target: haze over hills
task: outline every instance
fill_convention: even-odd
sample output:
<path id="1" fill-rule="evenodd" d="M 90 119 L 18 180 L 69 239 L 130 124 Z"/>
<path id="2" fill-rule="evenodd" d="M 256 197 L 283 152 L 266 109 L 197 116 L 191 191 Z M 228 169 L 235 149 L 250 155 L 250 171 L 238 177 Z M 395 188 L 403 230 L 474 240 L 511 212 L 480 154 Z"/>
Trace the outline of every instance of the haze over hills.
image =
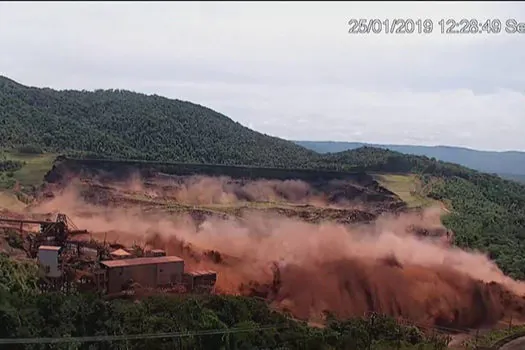
<path id="1" fill-rule="evenodd" d="M 395 151 L 407 154 L 421 155 L 438 159 L 444 161 L 458 164 L 487 173 L 494 173 L 507 178 L 525 181 L 525 152 L 513 151 L 507 151 L 501 152 L 476 150 L 462 147 L 442 146 L 397 145 L 385 144 L 373 144 L 354 142 L 320 141 L 294 141 L 295 143 L 320 153 L 329 153 L 338 152 L 355 149 L 365 146 L 389 149 Z"/>

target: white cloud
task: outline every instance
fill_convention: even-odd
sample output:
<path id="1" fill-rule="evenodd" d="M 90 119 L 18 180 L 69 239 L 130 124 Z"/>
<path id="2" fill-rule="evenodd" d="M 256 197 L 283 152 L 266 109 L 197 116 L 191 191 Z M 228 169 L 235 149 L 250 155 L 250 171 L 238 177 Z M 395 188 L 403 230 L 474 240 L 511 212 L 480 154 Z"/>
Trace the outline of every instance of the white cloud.
<path id="1" fill-rule="evenodd" d="M 269 89 L 265 86 L 204 83 L 182 83 L 171 85 L 162 85 L 162 89 L 166 94 L 180 96 L 184 99 L 205 101 L 207 105 L 220 111 L 228 111 L 230 116 L 246 125 L 250 122 L 257 131 L 294 139 L 331 140 L 345 140 L 380 143 L 387 142 L 427 144 L 452 144 L 483 149 L 513 149 L 520 142 L 525 126 L 525 120 L 522 116 L 525 109 L 525 96 L 521 93 L 509 90 L 500 90 L 486 94 L 475 94 L 469 89 L 448 90 L 437 93 L 406 90 L 392 91 L 369 91 L 339 86 L 276 86 Z M 160 82 L 139 90 L 147 90 L 154 86 L 161 86 Z"/>
<path id="2" fill-rule="evenodd" d="M 503 24 L 509 18 L 525 21 L 525 6 L 520 3 L 483 2 L 431 3 L 397 3 L 289 2 L 217 3 L 211 2 L 137 3 L 0 3 L 0 73 L 26 84 L 59 88 L 125 88 L 188 100 L 211 107 L 256 130 L 277 136 L 300 139 L 330 139 L 392 143 L 447 144 L 490 149 L 525 149 L 525 140 L 519 132 L 525 128 L 524 109 L 525 63 L 525 34 L 478 34 L 448 35 L 439 33 L 438 20 L 452 18 L 500 19 Z M 351 35 L 346 32 L 349 18 L 392 18 L 432 19 L 435 27 L 433 35 Z"/>

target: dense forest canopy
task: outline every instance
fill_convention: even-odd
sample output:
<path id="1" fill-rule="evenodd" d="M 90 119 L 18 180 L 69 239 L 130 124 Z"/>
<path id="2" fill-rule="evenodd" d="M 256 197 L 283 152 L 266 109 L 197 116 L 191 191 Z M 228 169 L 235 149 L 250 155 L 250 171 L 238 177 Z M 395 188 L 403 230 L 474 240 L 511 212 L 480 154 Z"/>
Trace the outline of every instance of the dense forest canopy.
<path id="1" fill-rule="evenodd" d="M 101 156 L 133 159 L 164 160 L 228 164 L 267 165 L 286 167 L 292 165 L 299 166 L 317 157 L 316 153 L 290 142 L 253 131 L 210 109 L 188 102 L 169 99 L 155 95 L 151 96 L 122 90 L 72 91 L 57 91 L 46 88 L 27 87 L 0 76 L 0 147 L 15 148 L 26 145 L 32 145 L 46 151 L 60 152 L 69 151 L 81 151 Z"/>

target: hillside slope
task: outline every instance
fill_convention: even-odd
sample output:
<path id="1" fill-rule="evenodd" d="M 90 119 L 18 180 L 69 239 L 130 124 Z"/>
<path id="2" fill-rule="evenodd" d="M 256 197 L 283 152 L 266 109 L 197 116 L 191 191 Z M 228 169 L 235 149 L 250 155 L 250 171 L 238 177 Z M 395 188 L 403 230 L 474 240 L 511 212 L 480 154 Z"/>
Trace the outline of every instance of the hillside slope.
<path id="1" fill-rule="evenodd" d="M 482 151 L 459 147 L 443 146 L 419 146 L 409 145 L 369 144 L 353 142 L 336 142 L 328 141 L 324 142 L 312 141 L 294 141 L 299 145 L 320 153 L 332 153 L 355 149 L 365 146 L 388 149 L 402 153 L 432 157 L 443 161 L 460 164 L 470 168 L 489 173 L 496 173 L 506 178 L 512 179 L 523 180 L 519 175 L 525 175 L 525 152 L 512 151 L 504 152 Z"/>
<path id="2" fill-rule="evenodd" d="M 408 155 L 383 149 L 364 147 L 355 150 L 326 155 L 316 163 L 317 171 L 308 172 L 308 177 L 322 178 L 324 174 L 337 174 L 318 170 L 322 168 L 343 171 L 353 171 L 356 177 L 362 172 L 375 173 L 378 179 L 385 173 L 390 179 L 401 178 L 393 174 L 403 175 L 413 174 L 409 176 L 400 176 L 404 181 L 415 180 L 411 183 L 405 183 L 400 190 L 405 192 L 407 198 L 418 199 L 419 205 L 430 199 L 439 201 L 447 205 L 451 213 L 444 218 L 445 225 L 455 233 L 456 244 L 465 248 L 477 249 L 486 252 L 508 275 L 525 280 L 525 250 L 521 247 L 525 234 L 525 185 L 516 182 L 503 179 L 497 176 L 479 172 L 454 164 L 435 160 L 422 156 Z M 297 178 L 307 175 L 291 169 L 271 170 L 260 168 L 245 168 L 233 169 L 226 167 L 200 166 L 185 166 L 178 164 L 150 163 L 137 167 L 169 173 L 204 173 L 215 176 L 222 175 L 233 175 L 269 178 Z M 68 174 L 77 169 L 99 168 L 118 173 L 125 173 L 124 168 L 131 166 L 139 166 L 124 162 L 69 159 L 67 163 Z M 56 173 L 60 167 L 58 162 L 50 174 Z M 395 188 L 388 189 L 396 193 Z"/>
<path id="3" fill-rule="evenodd" d="M 305 168 L 358 172 L 413 174 L 423 183 L 422 194 L 448 204 L 453 213 L 445 219 L 445 224 L 455 232 L 457 245 L 487 251 L 503 270 L 515 277 L 525 278 L 525 252 L 520 245 L 525 237 L 525 185 L 478 172 L 458 165 L 439 161 L 422 156 L 409 155 L 382 149 L 366 147 L 344 152 L 321 155 L 288 141 L 266 136 L 251 130 L 210 109 L 187 102 L 123 91 L 112 90 L 91 92 L 81 91 L 61 91 L 26 87 L 6 78 L 0 79 L 0 147 L 11 148 L 23 146 L 60 153 L 76 154 L 81 153 L 99 157 L 206 163 L 240 164 L 287 168 Z M 21 164 L 9 163 L 7 158 L 4 164 L 6 168 L 0 180 L 11 188 L 15 180 L 22 182 L 26 177 Z M 248 173 L 260 171 L 255 169 L 247 169 Z"/>
<path id="4" fill-rule="evenodd" d="M 429 197 L 449 204 L 452 213 L 444 218 L 444 224 L 455 232 L 456 244 L 462 247 L 484 251 L 507 273 L 516 278 L 525 279 L 525 250 L 523 244 L 525 237 L 525 185 L 517 182 L 506 180 L 494 175 L 483 173 L 454 164 L 435 160 L 422 156 L 408 155 L 383 149 L 365 147 L 353 150 L 326 155 L 323 161 L 329 164 L 352 164 L 368 170 L 392 173 L 414 173 L 423 181 L 425 188 L 423 192 Z"/>
<path id="5" fill-rule="evenodd" d="M 300 166 L 316 157 L 315 153 L 288 141 L 255 132 L 210 109 L 188 102 L 120 90 L 76 91 L 58 91 L 46 88 L 26 87 L 0 75 L 0 147 L 13 148 L 24 145 L 53 152 L 57 151 L 64 152 L 80 151 L 94 154 L 98 157 L 114 157 L 132 159 L 142 159 L 231 164 L 286 166 L 293 165 Z"/>

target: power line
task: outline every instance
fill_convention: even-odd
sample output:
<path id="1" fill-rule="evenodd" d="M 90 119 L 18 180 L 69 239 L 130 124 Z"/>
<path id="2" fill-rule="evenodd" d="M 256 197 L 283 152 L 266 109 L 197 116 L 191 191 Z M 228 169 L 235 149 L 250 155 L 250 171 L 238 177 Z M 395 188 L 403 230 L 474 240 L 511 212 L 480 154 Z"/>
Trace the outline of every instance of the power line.
<path id="1" fill-rule="evenodd" d="M 185 337 L 223 334 L 227 334 L 262 331 L 273 330 L 279 330 L 284 328 L 288 328 L 288 326 L 269 326 L 267 327 L 235 328 L 229 329 L 218 329 L 193 332 L 175 332 L 165 333 L 147 334 L 125 335 L 107 335 L 95 336 L 73 337 L 62 337 L 58 338 L 54 337 L 40 338 L 6 338 L 0 339 L 0 344 L 45 344 L 68 343 L 91 342 L 102 342 L 109 341 L 132 340 L 156 339 L 167 338 L 176 338 Z"/>
<path id="2" fill-rule="evenodd" d="M 106 342 L 128 340 L 140 340 L 151 339 L 174 338 L 225 334 L 229 334 L 286 329 L 290 326 L 267 326 L 265 327 L 233 328 L 225 329 L 218 329 L 198 331 L 188 331 L 161 333 L 147 334 L 86 336 L 80 337 L 51 337 L 29 338 L 0 338 L 0 344 L 46 344 L 69 343 L 98 342 Z M 402 318 L 398 318 L 399 325 L 414 326 L 420 328 L 446 333 L 462 333 L 475 331 L 475 329 L 466 328 L 460 329 L 419 323 Z M 285 341 L 281 344 L 284 345 L 297 339 L 309 338 L 308 336 L 303 336 L 292 338 Z M 321 335 L 317 337 L 325 337 Z"/>

